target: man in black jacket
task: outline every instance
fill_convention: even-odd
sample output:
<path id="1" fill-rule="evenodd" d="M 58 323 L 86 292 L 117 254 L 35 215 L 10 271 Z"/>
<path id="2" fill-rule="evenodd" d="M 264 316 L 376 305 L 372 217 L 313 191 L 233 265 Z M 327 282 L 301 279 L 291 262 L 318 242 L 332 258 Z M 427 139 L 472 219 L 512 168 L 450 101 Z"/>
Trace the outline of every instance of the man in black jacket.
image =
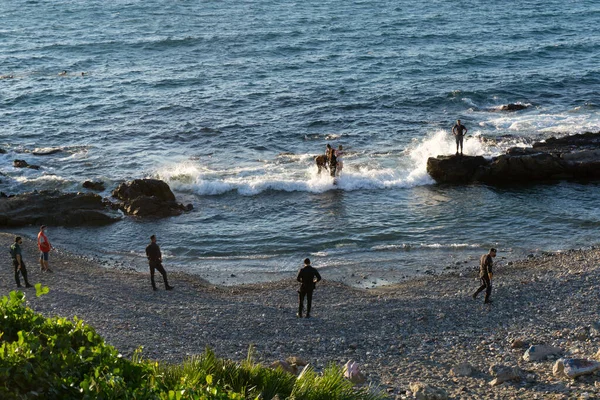
<path id="1" fill-rule="evenodd" d="M 169 286 L 167 278 L 167 274 L 162 264 L 162 257 L 160 249 L 156 242 L 156 235 L 150 236 L 151 242 L 146 248 L 146 254 L 149 261 L 151 280 L 153 290 L 157 290 L 154 279 L 155 269 L 159 271 L 162 274 L 166 290 L 172 290 L 174 286 Z"/>
<path id="2" fill-rule="evenodd" d="M 304 267 L 299 270 L 296 281 L 301 282 L 300 288 L 298 289 L 299 297 L 299 304 L 297 317 L 301 319 L 303 312 L 303 307 L 304 299 L 306 296 L 307 302 L 307 309 L 306 318 L 310 318 L 310 314 L 312 301 L 312 295 L 315 288 L 315 284 L 321 280 L 321 277 L 318 271 L 310 265 L 310 261 L 307 257 L 304 261 Z"/>
<path id="3" fill-rule="evenodd" d="M 483 255 L 480 260 L 480 278 L 482 284 L 473 295 L 474 300 L 479 293 L 485 289 L 486 291 L 484 303 L 491 303 L 490 297 L 492 288 L 491 283 L 492 278 L 493 274 L 492 267 L 493 263 L 493 259 L 496 255 L 497 252 L 495 248 L 491 248 L 488 254 Z"/>

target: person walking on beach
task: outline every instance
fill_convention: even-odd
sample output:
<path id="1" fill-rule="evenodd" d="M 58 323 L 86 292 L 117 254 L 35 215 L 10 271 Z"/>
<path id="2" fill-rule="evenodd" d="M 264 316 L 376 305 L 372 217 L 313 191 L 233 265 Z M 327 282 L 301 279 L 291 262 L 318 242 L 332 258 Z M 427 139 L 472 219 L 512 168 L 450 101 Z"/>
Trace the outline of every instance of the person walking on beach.
<path id="1" fill-rule="evenodd" d="M 154 291 L 157 290 L 154 277 L 155 273 L 155 270 L 157 270 L 162 274 L 166 290 L 172 290 L 174 286 L 169 286 L 167 278 L 167 274 L 162 264 L 162 255 L 159 247 L 156 242 L 156 235 L 150 236 L 151 242 L 146 248 L 146 254 L 149 261 L 150 273 L 151 279 L 151 283 Z"/>
<path id="2" fill-rule="evenodd" d="M 17 287 L 22 287 L 20 282 L 19 273 L 23 276 L 26 288 L 32 287 L 29 282 L 27 276 L 27 272 L 25 264 L 23 260 L 21 247 L 22 241 L 21 237 L 17 236 L 14 243 L 10 247 L 10 253 L 12 260 L 14 268 L 14 274 Z"/>
<path id="3" fill-rule="evenodd" d="M 315 288 L 315 284 L 321 280 L 321 277 L 318 271 L 310 265 L 311 263 L 309 258 L 304 259 L 304 266 L 299 271 L 297 277 L 297 281 L 301 283 L 299 290 L 298 288 L 299 300 L 299 304 L 297 317 L 302 319 L 304 298 L 306 297 L 307 303 L 307 307 L 306 318 L 310 318 L 311 307 L 312 303 L 312 295 Z"/>
<path id="4" fill-rule="evenodd" d="M 480 260 L 480 273 L 481 285 L 473 295 L 473 299 L 476 299 L 477 295 L 485 289 L 486 291 L 484 303 L 493 303 L 490 299 L 491 292 L 492 288 L 491 284 L 493 273 L 492 268 L 493 262 L 493 258 L 496 257 L 497 251 L 495 248 L 491 248 L 489 253 L 483 255 Z"/>
<path id="5" fill-rule="evenodd" d="M 37 239 L 38 248 L 40 251 L 40 260 L 41 272 L 53 272 L 49 267 L 49 253 L 52 247 L 45 233 L 46 229 L 46 225 L 42 225 L 38 234 Z"/>
<path id="6" fill-rule="evenodd" d="M 457 120 L 456 124 L 452 127 L 452 132 L 455 137 L 456 143 L 456 155 L 460 154 L 459 153 L 459 145 L 460 147 L 460 153 L 462 156 L 463 152 L 463 140 L 465 135 L 467 134 L 468 130 L 464 125 L 462 125 L 460 120 Z"/>

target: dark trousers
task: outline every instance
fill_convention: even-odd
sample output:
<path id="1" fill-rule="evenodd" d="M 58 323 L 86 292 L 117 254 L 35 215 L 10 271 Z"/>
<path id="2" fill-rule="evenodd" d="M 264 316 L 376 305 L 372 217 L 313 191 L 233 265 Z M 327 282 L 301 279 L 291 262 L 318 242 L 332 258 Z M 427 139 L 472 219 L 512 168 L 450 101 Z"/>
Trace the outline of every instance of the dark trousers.
<path id="1" fill-rule="evenodd" d="M 306 316 L 310 315 L 312 300 L 313 291 L 300 291 L 298 292 L 299 296 L 299 300 L 298 315 L 302 317 L 303 311 L 303 307 L 304 299 L 306 296 L 307 304 L 307 311 Z"/>
<path id="2" fill-rule="evenodd" d="M 481 292 L 485 289 L 486 290 L 485 299 L 486 303 L 489 299 L 491 294 L 492 286 L 491 281 L 488 276 L 483 276 L 485 277 L 481 277 L 481 280 L 482 284 L 473 295 L 475 297 Z"/>
<path id="3" fill-rule="evenodd" d="M 338 163 L 332 163 L 334 164 L 330 164 L 329 168 L 331 177 L 335 177 L 336 176 L 337 164 Z"/>
<path id="4" fill-rule="evenodd" d="M 16 283 L 19 288 L 21 285 L 19 275 L 19 271 L 23 277 L 26 286 L 30 285 L 28 281 L 26 268 L 25 264 L 22 260 L 21 263 L 21 267 L 19 270 L 19 264 L 17 260 L 13 258 L 14 274 Z"/>
<path id="5" fill-rule="evenodd" d="M 151 282 L 153 289 L 156 289 L 155 280 L 154 275 L 155 277 L 155 270 L 159 270 L 158 271 L 163 277 L 163 278 L 165 286 L 166 289 L 169 285 L 168 286 L 167 274 L 165 270 L 160 261 L 151 261 L 149 262 L 150 270 Z"/>
<path id="6" fill-rule="evenodd" d="M 462 155 L 463 151 L 463 144 L 464 136 L 462 135 L 458 135 L 455 137 L 456 143 L 456 151 L 458 154 L 459 148 L 460 145 L 460 152 Z"/>

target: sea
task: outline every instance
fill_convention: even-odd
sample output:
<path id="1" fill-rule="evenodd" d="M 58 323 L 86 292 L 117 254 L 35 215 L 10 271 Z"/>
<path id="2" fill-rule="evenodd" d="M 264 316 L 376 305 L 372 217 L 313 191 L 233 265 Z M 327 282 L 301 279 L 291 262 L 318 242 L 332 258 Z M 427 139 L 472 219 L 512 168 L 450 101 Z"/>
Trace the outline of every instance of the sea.
<path id="1" fill-rule="evenodd" d="M 600 130 L 600 2 L 593 0 L 534 0 L 526 1 L 435 0 L 420 2 L 401 0 L 168 0 L 4 0 L 0 20 L 0 124 L 0 191 L 11 194 L 47 189 L 82 191 L 83 180 L 104 181 L 106 198 L 120 182 L 138 178 L 160 178 L 168 183 L 181 203 L 194 205 L 193 211 L 168 219 L 146 219 L 124 216 L 120 222 L 103 227 L 48 227 L 48 237 L 58 249 L 100 260 L 106 265 L 147 271 L 144 249 L 153 233 L 157 235 L 166 270 L 192 273 L 218 285 L 292 278 L 307 256 L 326 278 L 361 287 L 383 286 L 419 274 L 434 274 L 458 268 L 475 268 L 480 255 L 497 246 L 499 265 L 534 254 L 600 245 L 600 183 L 585 181 L 535 182 L 501 186 L 436 184 L 426 172 L 427 158 L 456 152 L 451 129 L 458 118 L 468 129 L 463 153 L 490 157 L 549 138 Z M 313 157 L 324 153 L 327 144 L 344 147 L 344 169 L 335 183 L 326 173 L 319 175 Z M 12 168 L 14 158 L 42 166 L 40 170 Z M 8 231 L 35 238 L 39 227 L 25 227 Z M 513 112 L 500 110 L 510 103 L 527 107 Z M 61 150 L 43 157 L 32 153 Z"/>

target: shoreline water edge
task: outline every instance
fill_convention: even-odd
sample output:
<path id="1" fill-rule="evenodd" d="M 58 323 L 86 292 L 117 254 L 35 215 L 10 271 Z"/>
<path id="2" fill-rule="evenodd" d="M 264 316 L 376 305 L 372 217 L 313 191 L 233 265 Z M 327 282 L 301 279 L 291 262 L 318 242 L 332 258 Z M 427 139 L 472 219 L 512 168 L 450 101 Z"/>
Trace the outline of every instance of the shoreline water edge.
<path id="1" fill-rule="evenodd" d="M 314 295 L 312 319 L 295 318 L 297 303 L 295 275 L 283 280 L 230 286 L 216 286 L 196 276 L 169 271 L 169 281 L 176 289 L 168 292 L 162 289 L 159 276 L 158 291 L 152 291 L 148 272 L 104 267 L 93 261 L 62 251 L 50 253 L 51 273 L 41 273 L 35 241 L 24 239 L 23 252 L 31 283 L 39 283 L 50 288 L 49 294 L 36 298 L 34 289 L 24 289 L 29 307 L 47 316 L 79 317 L 91 325 L 125 356 L 129 357 L 138 346 L 143 346 L 143 356 L 160 361 L 177 362 L 210 348 L 219 356 L 239 360 L 246 358 L 250 345 L 254 348 L 256 360 L 267 365 L 293 356 L 301 358 L 320 370 L 329 363 L 344 364 L 349 360 L 357 361 L 370 384 L 388 392 L 392 399 L 414 398 L 420 392 L 452 399 L 593 398 L 600 396 L 600 377 L 597 371 L 572 380 L 555 367 L 568 359 L 584 359 L 593 365 L 600 359 L 600 320 L 596 307 L 600 296 L 597 284 L 600 273 L 600 248 L 593 248 L 543 254 L 501 264 L 495 269 L 491 305 L 484 305 L 482 300 L 470 297 L 479 284 L 474 267 L 430 276 L 415 277 L 400 283 L 366 290 L 337 283 L 324 273 Z M 16 289 L 11 268 L 5 267 L 4 278 L 0 280 L 3 296 Z M 7 249 L 14 239 L 14 233 L 0 233 L 0 245 Z M 532 348 L 553 350 L 537 359 Z"/>

